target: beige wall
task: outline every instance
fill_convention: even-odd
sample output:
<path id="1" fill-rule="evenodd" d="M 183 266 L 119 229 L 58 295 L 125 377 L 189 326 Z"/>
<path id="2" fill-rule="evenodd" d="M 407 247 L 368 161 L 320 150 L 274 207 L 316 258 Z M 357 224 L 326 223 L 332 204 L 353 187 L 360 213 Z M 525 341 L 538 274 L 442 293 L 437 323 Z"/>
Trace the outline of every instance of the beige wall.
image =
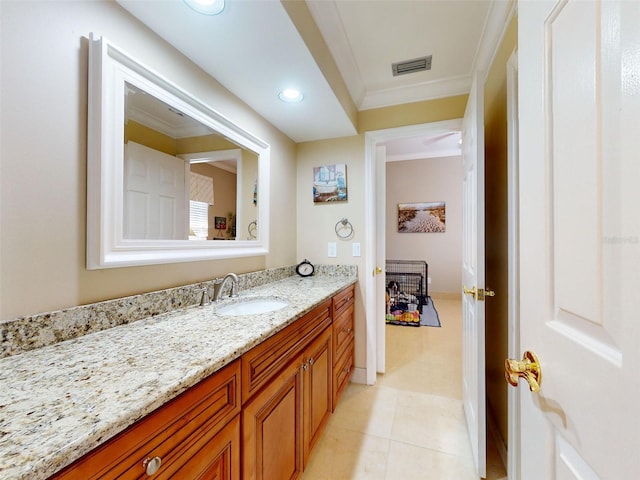
<path id="1" fill-rule="evenodd" d="M 459 96 L 448 97 L 431 100 L 362 111 L 358 115 L 358 131 L 362 133 L 371 131 L 426 123 L 463 118 L 466 106 L 468 95 L 457 95 Z"/>
<path id="2" fill-rule="evenodd" d="M 229 271 L 244 272 L 294 263 L 296 258 L 295 195 L 295 144 L 113 2 L 0 2 L 0 40 L 2 47 L 0 168 L 0 231 L 0 319 L 52 310 L 209 279 Z M 103 35 L 155 71 L 161 72 L 181 87 L 271 145 L 272 182 L 271 249 L 269 256 L 250 258 L 89 271 L 85 269 L 87 93 L 88 36 L 91 31 Z"/>
<path id="3" fill-rule="evenodd" d="M 365 226 L 363 222 L 365 212 L 364 197 L 364 136 L 355 136 L 329 140 L 303 143 L 298 145 L 297 186 L 297 215 L 290 220 L 297 224 L 298 231 L 297 252 L 299 261 L 305 258 L 313 263 L 358 265 L 360 279 L 364 270 L 365 247 Z M 344 202 L 313 203 L 313 167 L 332 164 L 346 164 L 348 200 Z M 360 281 L 356 290 L 355 354 L 357 367 L 365 367 L 365 344 L 366 334 L 363 301 L 364 283 Z M 347 218 L 354 227 L 354 237 L 346 241 L 338 238 L 335 231 L 335 224 L 343 218 Z M 335 242 L 337 247 L 337 258 L 328 258 L 327 253 L 329 242 Z M 352 257 L 352 242 L 361 242 L 361 257 Z"/>
<path id="4" fill-rule="evenodd" d="M 461 283 L 462 226 L 461 215 L 462 181 L 461 156 L 453 157 L 387 162 L 386 170 L 386 258 L 397 260 L 425 260 L 428 264 L 428 274 L 432 281 L 428 288 L 430 293 L 459 293 Z M 428 202 L 439 202 L 446 201 L 446 231 L 442 233 L 398 233 L 397 222 L 397 207 L 399 203 Z"/>
<path id="5" fill-rule="evenodd" d="M 508 27 L 487 77 L 484 94 L 485 108 L 485 214 L 486 287 L 496 291 L 496 296 L 485 302 L 486 314 L 486 384 L 488 407 L 496 420 L 499 431 L 506 445 L 508 426 L 507 391 L 509 387 L 504 380 L 504 360 L 508 355 L 508 277 L 507 206 L 507 129 L 506 62 L 516 46 L 517 38 L 517 20 L 513 18 Z"/>
<path id="6" fill-rule="evenodd" d="M 297 245 L 298 261 L 307 258 L 312 262 L 335 264 L 356 264 L 359 270 L 359 280 L 356 292 L 355 326 L 356 330 L 355 363 L 356 368 L 364 368 L 366 363 L 365 343 L 367 334 L 364 300 L 366 294 L 365 285 L 366 272 L 364 260 L 368 246 L 363 241 L 366 227 L 364 221 L 365 209 L 364 198 L 366 185 L 364 177 L 365 143 L 364 133 L 368 131 L 461 118 L 464 114 L 467 95 L 359 112 L 358 117 L 360 135 L 350 137 L 297 144 L 297 214 L 294 219 L 297 226 Z M 312 197 L 312 167 L 337 163 L 347 164 L 348 202 L 314 204 Z M 337 239 L 334 225 L 345 216 L 354 226 L 354 237 L 347 241 Z M 327 242 L 336 242 L 338 257 L 327 258 Z M 361 242 L 361 257 L 351 257 L 352 242 Z"/>

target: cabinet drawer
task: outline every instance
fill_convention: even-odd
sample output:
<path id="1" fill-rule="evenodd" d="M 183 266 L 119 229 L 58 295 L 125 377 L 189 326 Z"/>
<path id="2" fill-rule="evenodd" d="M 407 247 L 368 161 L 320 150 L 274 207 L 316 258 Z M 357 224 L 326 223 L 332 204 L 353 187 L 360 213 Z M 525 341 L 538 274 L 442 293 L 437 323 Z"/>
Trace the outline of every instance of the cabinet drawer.
<path id="1" fill-rule="evenodd" d="M 157 475 L 168 469 L 174 470 L 180 467 L 178 462 L 185 452 L 205 433 L 213 435 L 222 429 L 226 423 L 240 412 L 239 382 L 240 378 L 240 361 L 235 361 L 188 390 L 131 426 L 108 442 L 89 453 L 70 466 L 53 476 L 54 479 L 80 479 L 84 480 L 102 478 L 132 479 L 145 477 L 144 459 L 160 458 L 163 463 Z"/>
<path id="2" fill-rule="evenodd" d="M 273 336 L 264 341 L 242 356 L 242 400 L 243 404 L 282 369 L 292 359 L 298 354 L 319 334 L 331 323 L 331 300 L 327 300 L 310 312 Z"/>
<path id="3" fill-rule="evenodd" d="M 334 318 L 341 313 L 341 311 L 348 307 L 349 305 L 353 305 L 354 303 L 355 286 L 351 285 L 335 295 L 333 298 L 333 312 Z"/>
<path id="4" fill-rule="evenodd" d="M 333 406 L 334 412 L 340 397 L 346 388 L 353 372 L 354 364 L 354 357 L 353 342 L 348 346 L 350 347 L 338 361 L 333 371 L 334 378 L 333 379 Z"/>
<path id="5" fill-rule="evenodd" d="M 208 430 L 193 443 L 184 456 L 186 461 L 175 464 L 181 465 L 177 472 L 172 469 L 167 469 L 152 478 L 160 480 L 168 479 L 204 479 L 227 480 L 240 480 L 241 459 L 240 454 L 240 415 L 236 415 L 221 431 L 214 435 Z"/>
<path id="6" fill-rule="evenodd" d="M 334 365 L 354 341 L 354 306 L 351 302 L 341 313 L 334 317 L 333 328 L 333 341 Z"/>

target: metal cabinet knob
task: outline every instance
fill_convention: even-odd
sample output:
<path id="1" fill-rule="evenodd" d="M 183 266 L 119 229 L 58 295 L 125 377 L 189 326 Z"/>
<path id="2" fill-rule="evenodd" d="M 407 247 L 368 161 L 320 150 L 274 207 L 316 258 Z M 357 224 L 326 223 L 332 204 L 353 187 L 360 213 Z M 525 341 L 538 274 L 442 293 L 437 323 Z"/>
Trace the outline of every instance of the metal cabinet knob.
<path id="1" fill-rule="evenodd" d="M 145 467 L 147 476 L 151 476 L 158 472 L 161 466 L 162 462 L 160 457 L 157 456 L 152 458 L 146 458 L 143 462 L 143 467 Z"/>

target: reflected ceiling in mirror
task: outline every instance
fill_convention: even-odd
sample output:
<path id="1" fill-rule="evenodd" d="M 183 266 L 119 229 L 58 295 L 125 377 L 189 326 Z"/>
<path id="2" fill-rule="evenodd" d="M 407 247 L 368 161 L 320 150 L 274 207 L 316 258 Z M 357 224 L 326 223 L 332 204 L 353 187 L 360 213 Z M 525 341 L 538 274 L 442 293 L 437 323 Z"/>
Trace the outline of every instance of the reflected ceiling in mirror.
<path id="1" fill-rule="evenodd" d="M 92 36 L 90 40 L 88 170 L 87 264 L 89 269 L 262 255 L 268 253 L 268 205 L 269 145 L 233 123 L 162 76 L 148 69 L 106 40 Z"/>

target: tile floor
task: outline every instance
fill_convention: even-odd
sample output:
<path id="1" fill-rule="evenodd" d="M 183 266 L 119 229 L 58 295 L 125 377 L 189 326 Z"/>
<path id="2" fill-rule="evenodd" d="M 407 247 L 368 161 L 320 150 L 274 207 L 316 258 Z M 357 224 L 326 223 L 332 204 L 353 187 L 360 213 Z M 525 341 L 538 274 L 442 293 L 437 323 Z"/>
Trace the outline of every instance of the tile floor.
<path id="1" fill-rule="evenodd" d="M 346 390 L 302 476 L 302 480 L 345 480 L 364 479 L 476 480 L 461 400 L 461 304 L 459 300 L 436 298 L 434 302 L 442 324 L 442 328 L 387 326 L 387 372 L 379 376 L 377 386 L 351 385 Z M 506 473 L 494 445 L 489 445 L 489 454 L 487 462 L 488 480 L 506 479 Z"/>

